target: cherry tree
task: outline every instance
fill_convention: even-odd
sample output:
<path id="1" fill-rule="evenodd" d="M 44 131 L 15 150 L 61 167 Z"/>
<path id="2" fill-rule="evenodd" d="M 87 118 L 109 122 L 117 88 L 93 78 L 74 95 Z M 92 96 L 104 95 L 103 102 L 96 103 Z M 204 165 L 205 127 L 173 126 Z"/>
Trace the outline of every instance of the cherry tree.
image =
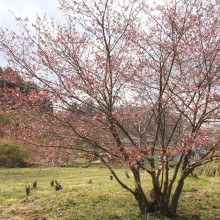
<path id="1" fill-rule="evenodd" d="M 19 34 L 12 31 L 0 29 L 0 48 L 7 55 L 9 63 L 24 80 L 31 81 L 37 85 L 38 91 L 27 96 L 30 108 L 22 106 L 14 110 L 16 116 L 8 129 L 10 134 L 21 140 L 44 149 L 65 148 L 67 153 L 71 151 L 78 155 L 99 158 L 108 168 L 118 183 L 135 197 L 142 214 L 158 211 L 163 215 L 171 217 L 176 215 L 178 203 L 186 178 L 196 168 L 218 158 L 215 152 L 219 145 L 219 140 L 209 135 L 208 124 L 220 119 L 220 110 L 219 37 L 219 5 L 217 1 L 187 0 L 181 1 L 167 0 L 160 4 L 148 5 L 145 1 L 137 0 L 118 1 L 106 0 L 81 0 L 77 1 L 60 0 L 60 10 L 65 14 L 66 24 L 60 25 L 51 19 L 37 17 L 36 23 L 29 26 L 28 19 L 16 18 L 23 31 Z M 113 163 L 125 164 L 133 175 L 134 186 L 127 185 L 114 169 Z M 201 146 L 209 146 L 209 150 L 201 158 L 192 158 L 193 150 Z M 41 108 L 38 100 L 49 98 L 53 105 L 53 109 Z M 143 175 L 148 175 L 152 181 L 152 189 L 143 190 Z M 174 168 L 170 170 L 170 163 L 174 163 Z"/>

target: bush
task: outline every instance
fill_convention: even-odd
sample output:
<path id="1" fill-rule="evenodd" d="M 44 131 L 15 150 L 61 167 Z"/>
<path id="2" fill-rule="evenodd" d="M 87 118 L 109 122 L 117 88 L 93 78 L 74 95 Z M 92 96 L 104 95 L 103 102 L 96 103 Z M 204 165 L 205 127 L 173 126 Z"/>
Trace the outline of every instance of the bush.
<path id="1" fill-rule="evenodd" d="M 27 166 L 27 163 L 25 161 L 30 155 L 30 151 L 27 151 L 29 150 L 23 148 L 20 145 L 11 143 L 7 143 L 3 142 L 5 143 L 0 143 L 0 166 L 13 167 L 23 167 Z"/>
<path id="2" fill-rule="evenodd" d="M 0 137 L 3 137 L 4 135 L 4 133 L 1 127 L 3 127 L 9 124 L 10 122 L 10 120 L 9 115 L 5 114 L 0 114 L 0 126 L 1 124 L 0 131 Z"/>
<path id="3" fill-rule="evenodd" d="M 10 122 L 10 118 L 8 114 L 0 114 L 0 122 L 2 126 L 8 125 Z"/>

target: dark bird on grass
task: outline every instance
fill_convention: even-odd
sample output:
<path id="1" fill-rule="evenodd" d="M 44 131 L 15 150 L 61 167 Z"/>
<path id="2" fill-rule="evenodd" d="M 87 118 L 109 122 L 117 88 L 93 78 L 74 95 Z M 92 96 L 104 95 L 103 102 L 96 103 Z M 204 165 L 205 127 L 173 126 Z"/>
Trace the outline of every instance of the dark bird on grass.
<path id="1" fill-rule="evenodd" d="M 36 180 L 35 182 L 34 180 L 33 187 L 35 190 L 37 187 L 37 181 L 39 180 Z"/>
<path id="2" fill-rule="evenodd" d="M 125 172 L 127 173 L 125 173 L 127 178 L 131 178 L 130 177 L 128 173 L 128 171 Z"/>
<path id="3" fill-rule="evenodd" d="M 88 182 L 90 185 L 92 182 L 91 178 Z"/>
<path id="4" fill-rule="evenodd" d="M 56 182 L 55 189 L 57 191 L 58 191 L 63 189 L 60 183 Z"/>
<path id="5" fill-rule="evenodd" d="M 111 174 L 110 176 L 110 180 L 112 181 L 113 180 L 113 176 Z"/>
<path id="6" fill-rule="evenodd" d="M 31 189 L 29 185 L 25 186 L 26 195 L 29 196 L 30 195 L 30 191 Z"/>

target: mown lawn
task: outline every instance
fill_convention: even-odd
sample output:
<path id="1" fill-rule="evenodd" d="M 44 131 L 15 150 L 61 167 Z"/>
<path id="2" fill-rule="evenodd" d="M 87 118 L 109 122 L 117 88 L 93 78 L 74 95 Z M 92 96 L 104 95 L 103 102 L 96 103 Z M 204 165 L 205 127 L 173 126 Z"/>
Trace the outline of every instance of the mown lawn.
<path id="1" fill-rule="evenodd" d="M 136 202 L 132 196 L 118 185 L 115 180 L 111 181 L 109 177 L 110 173 L 106 168 L 91 167 L 89 168 L 35 168 L 13 169 L 0 169 L 0 219 L 21 220 L 62 220 L 126 220 L 140 220 L 144 219 L 148 220 L 165 219 L 159 216 L 154 216 L 150 215 L 143 217 L 139 216 L 139 211 Z M 220 220 L 220 177 L 216 178 L 198 177 L 200 178 L 188 177 L 180 202 L 178 212 L 182 217 L 182 219 Z M 25 189 L 25 185 L 31 184 L 38 179 L 38 188 L 32 190 L 29 197 L 26 196 Z M 132 185 L 132 179 L 127 179 L 125 175 L 125 169 L 118 169 L 117 172 L 124 182 Z M 51 180 L 55 179 L 62 184 L 64 190 L 56 191 L 50 184 Z M 151 188 L 149 177 L 144 177 L 145 188 L 150 190 Z M 92 183 L 89 183 L 91 178 Z"/>

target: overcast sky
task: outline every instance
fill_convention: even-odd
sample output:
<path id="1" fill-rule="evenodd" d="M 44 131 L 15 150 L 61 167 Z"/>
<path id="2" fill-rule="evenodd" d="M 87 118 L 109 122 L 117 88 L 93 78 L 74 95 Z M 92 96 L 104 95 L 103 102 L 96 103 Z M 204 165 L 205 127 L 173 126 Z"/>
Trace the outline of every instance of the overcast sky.
<path id="1" fill-rule="evenodd" d="M 13 14 L 17 17 L 23 18 L 28 17 L 29 21 L 34 22 L 35 19 L 37 15 L 42 16 L 46 13 L 48 17 L 55 17 L 57 21 L 62 20 L 62 15 L 60 11 L 56 8 L 59 6 L 58 0 L 0 0 L 0 26 L 6 28 L 13 29 L 11 30 L 15 30 L 17 29 L 15 20 Z M 1 53 L 0 55 L 0 66 L 5 66 L 6 62 Z"/>
<path id="2" fill-rule="evenodd" d="M 59 0 L 0 0 L 0 26 L 9 27 L 13 27 L 14 29 L 16 23 L 12 14 L 12 12 L 18 17 L 24 18 L 28 16 L 29 20 L 34 21 L 36 17 L 37 13 L 39 15 L 44 15 L 45 13 L 50 17 L 52 16 L 57 18 L 58 20 L 61 15 L 60 11 L 56 8 L 59 6 L 58 1 Z"/>
<path id="3" fill-rule="evenodd" d="M 29 21 L 34 22 L 37 15 L 42 16 L 46 13 L 47 17 L 53 17 L 55 18 L 57 22 L 62 22 L 63 18 L 62 17 L 62 13 L 57 9 L 59 5 L 58 0 L 0 0 L 0 26 L 3 27 L 14 30 L 16 31 L 17 27 L 16 26 L 16 22 L 14 18 L 13 13 L 17 17 L 23 18 L 28 17 Z M 5 66 L 6 64 L 5 60 L 0 52 L 0 66 Z M 154 0 L 149 0 L 147 1 L 151 2 Z M 154 1 L 158 1 L 160 0 L 156 0 Z"/>

